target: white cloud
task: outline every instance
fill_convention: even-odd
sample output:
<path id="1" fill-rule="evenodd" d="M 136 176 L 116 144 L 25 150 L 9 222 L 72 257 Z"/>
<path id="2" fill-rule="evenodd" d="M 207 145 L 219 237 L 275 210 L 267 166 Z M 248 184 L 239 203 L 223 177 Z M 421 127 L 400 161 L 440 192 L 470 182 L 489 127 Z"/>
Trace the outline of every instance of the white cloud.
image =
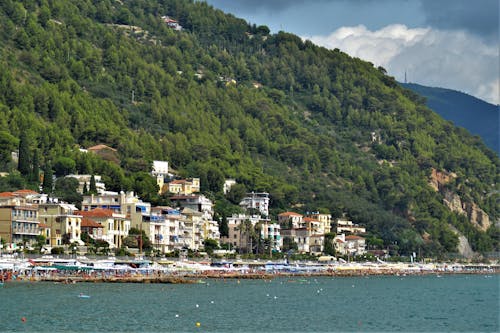
<path id="1" fill-rule="evenodd" d="M 499 72 L 499 54 L 498 45 L 488 45 L 481 39 L 465 31 L 439 30 L 428 28 L 417 28 L 411 29 L 403 25 L 388 25 L 380 30 L 371 31 L 362 25 L 351 27 L 341 27 L 327 36 L 314 36 L 306 38 L 319 45 L 329 48 L 337 48 L 351 55 L 371 62 L 378 66 L 382 66 L 399 81 L 404 81 L 404 72 L 408 72 L 408 81 L 425 85 L 442 87 L 462 91 L 495 104 L 500 104 L 499 89 L 500 85 Z"/>

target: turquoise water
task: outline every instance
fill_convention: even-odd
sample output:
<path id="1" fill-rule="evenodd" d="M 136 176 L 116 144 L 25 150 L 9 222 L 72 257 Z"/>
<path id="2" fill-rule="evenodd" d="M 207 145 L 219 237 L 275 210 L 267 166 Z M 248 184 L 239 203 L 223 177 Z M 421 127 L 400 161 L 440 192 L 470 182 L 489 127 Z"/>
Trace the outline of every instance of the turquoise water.
<path id="1" fill-rule="evenodd" d="M 35 332 L 216 332 L 308 332 L 369 331 L 481 332 L 499 332 L 499 275 L 454 275 L 448 276 L 328 278 L 288 279 L 275 279 L 270 282 L 259 280 L 207 280 L 206 284 L 175 285 L 163 284 L 97 284 L 85 283 L 69 285 L 48 283 L 7 283 L 0 291 L 0 331 Z M 90 298 L 78 298 L 79 293 L 89 294 Z"/>

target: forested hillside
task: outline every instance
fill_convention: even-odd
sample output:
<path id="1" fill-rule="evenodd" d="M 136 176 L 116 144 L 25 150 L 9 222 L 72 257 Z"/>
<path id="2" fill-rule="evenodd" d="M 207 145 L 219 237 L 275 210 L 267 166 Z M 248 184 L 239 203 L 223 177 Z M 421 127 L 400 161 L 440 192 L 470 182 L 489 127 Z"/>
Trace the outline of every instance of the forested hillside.
<path id="1" fill-rule="evenodd" d="M 274 215 L 284 210 L 309 211 L 328 211 L 334 216 L 346 214 L 357 223 L 366 225 L 369 232 L 368 243 L 372 248 L 396 248 L 403 254 L 419 251 L 428 256 L 457 252 L 458 239 L 450 225 L 466 236 L 475 250 L 483 252 L 498 250 L 499 231 L 493 226 L 498 219 L 498 156 L 475 137 L 445 121 L 426 107 L 421 97 L 400 87 L 383 69 L 335 50 L 326 50 L 285 32 L 270 35 L 267 26 L 255 26 L 213 8 L 202 2 L 174 0 L 94 1 L 33 0 L 21 1 L 3 0 L 0 6 L 0 170 L 12 171 L 8 177 L 0 178 L 1 190 L 24 186 L 37 188 L 38 166 L 48 174 L 88 173 L 101 174 L 109 190 L 133 190 L 154 203 L 169 199 L 156 196 L 148 175 L 152 159 L 167 160 L 182 176 L 200 177 L 203 191 L 216 198 L 218 215 L 230 214 L 233 206 L 221 193 L 223 177 L 233 177 L 248 190 L 269 192 Z M 450 192 L 489 215 L 489 225 L 477 226 L 468 214 L 451 211 L 443 201 Z M 104 143 L 118 151 L 120 163 L 108 162 L 78 149 Z M 429 184 L 435 172 L 453 175 L 435 189 Z M 9 157 L 19 147 L 24 167 L 16 174 L 17 165 Z M 162 15 L 178 20 L 183 29 L 179 32 L 167 26 Z"/>
<path id="2" fill-rule="evenodd" d="M 488 146 L 500 155 L 500 140 L 499 136 L 500 130 L 500 111 L 498 105 L 494 105 L 464 93 L 449 89 L 423 86 L 418 84 L 409 83 L 402 86 L 409 89 L 426 98 L 426 105 L 445 119 L 451 121 L 457 126 L 463 127 L 473 134 L 479 135 Z"/>

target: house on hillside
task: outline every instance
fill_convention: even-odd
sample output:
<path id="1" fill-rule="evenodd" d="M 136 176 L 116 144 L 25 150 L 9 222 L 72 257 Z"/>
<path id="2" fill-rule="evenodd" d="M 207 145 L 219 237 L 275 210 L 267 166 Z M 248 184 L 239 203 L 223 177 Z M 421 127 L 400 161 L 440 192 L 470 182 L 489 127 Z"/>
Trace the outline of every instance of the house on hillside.
<path id="1" fill-rule="evenodd" d="M 298 228 L 305 227 L 303 219 L 303 215 L 299 214 L 300 213 L 291 212 L 287 211 L 289 212 L 280 213 L 278 216 L 278 223 L 283 226 L 281 227 L 294 228 Z"/>
<path id="2" fill-rule="evenodd" d="M 366 228 L 353 223 L 352 221 L 343 219 L 338 219 L 337 222 L 337 228 L 336 232 L 339 234 L 347 232 L 348 233 L 357 234 L 364 233 L 366 232 Z"/>
<path id="3" fill-rule="evenodd" d="M 108 146 L 103 144 L 98 145 L 87 148 L 87 151 L 95 154 L 99 156 L 105 160 L 113 162 L 119 165 L 120 161 L 117 150 Z"/>
<path id="4" fill-rule="evenodd" d="M 264 192 L 258 193 L 252 192 L 246 194 L 246 195 L 239 204 L 240 207 L 247 211 L 253 209 L 257 210 L 259 213 L 265 217 L 269 217 L 269 204 L 270 202 L 269 193 Z"/>
<path id="5" fill-rule="evenodd" d="M 191 178 L 189 179 L 180 179 L 174 180 L 168 183 L 168 192 L 181 195 L 188 195 L 199 192 L 200 190 L 200 179 L 198 178 Z"/>
<path id="6" fill-rule="evenodd" d="M 178 23 L 178 21 L 168 16 L 162 16 L 161 18 L 167 25 L 169 27 L 177 31 L 181 31 L 182 30 L 182 26 Z"/>
<path id="7" fill-rule="evenodd" d="M 74 178 L 78 180 L 79 184 L 79 186 L 77 190 L 79 194 L 84 194 L 84 189 L 86 185 L 87 190 L 90 190 L 90 186 L 92 175 L 67 175 L 66 178 Z M 100 175 L 94 175 L 94 177 L 96 188 L 98 194 L 103 194 L 107 191 L 106 190 L 104 182 L 102 182 L 101 177 Z"/>
<path id="8" fill-rule="evenodd" d="M 169 165 L 168 161 L 162 161 L 154 160 L 152 166 L 151 175 L 156 178 L 157 185 L 159 186 L 159 194 L 165 193 L 168 189 L 163 185 L 165 185 L 165 181 L 171 177 L 172 176 L 169 172 Z"/>

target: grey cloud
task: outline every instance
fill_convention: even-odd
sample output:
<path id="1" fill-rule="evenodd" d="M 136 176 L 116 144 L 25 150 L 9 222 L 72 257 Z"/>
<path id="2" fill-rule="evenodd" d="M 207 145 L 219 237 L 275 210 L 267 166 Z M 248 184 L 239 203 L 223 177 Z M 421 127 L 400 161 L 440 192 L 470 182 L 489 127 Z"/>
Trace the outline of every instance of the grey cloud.
<path id="1" fill-rule="evenodd" d="M 422 9 L 426 17 L 426 23 L 434 27 L 442 29 L 463 29 L 482 37 L 493 38 L 498 38 L 499 30 L 499 4 L 498 0 L 478 0 L 474 1 L 468 0 L 420 0 L 422 5 Z"/>

